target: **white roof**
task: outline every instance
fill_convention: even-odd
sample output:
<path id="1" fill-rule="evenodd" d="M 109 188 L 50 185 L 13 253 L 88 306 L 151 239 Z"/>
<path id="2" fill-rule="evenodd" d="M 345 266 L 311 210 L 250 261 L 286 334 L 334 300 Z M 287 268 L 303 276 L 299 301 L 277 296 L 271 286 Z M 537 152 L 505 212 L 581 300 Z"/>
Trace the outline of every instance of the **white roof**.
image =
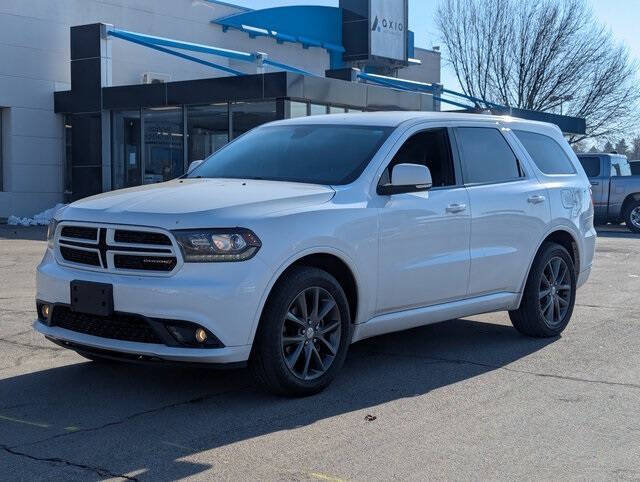
<path id="1" fill-rule="evenodd" d="M 381 112 L 353 113 L 321 115 L 301 117 L 273 122 L 269 125 L 306 124 L 337 124 L 360 125 L 383 126 L 396 127 L 407 121 L 470 121 L 501 122 L 507 125 L 537 127 L 542 130 L 551 127 L 556 130 L 560 130 L 555 125 L 542 122 L 521 119 L 508 116 L 503 116 L 469 113 L 443 112 L 405 111 L 385 111 Z"/>

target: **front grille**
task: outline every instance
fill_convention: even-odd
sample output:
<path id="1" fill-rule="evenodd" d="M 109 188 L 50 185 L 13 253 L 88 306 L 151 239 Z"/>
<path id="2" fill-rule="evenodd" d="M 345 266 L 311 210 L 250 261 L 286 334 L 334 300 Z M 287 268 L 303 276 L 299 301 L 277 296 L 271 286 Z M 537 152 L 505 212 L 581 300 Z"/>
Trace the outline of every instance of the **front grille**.
<path id="1" fill-rule="evenodd" d="M 114 240 L 119 243 L 144 244 L 169 246 L 172 244 L 170 239 L 165 235 L 161 233 L 140 231 L 122 230 L 116 230 L 114 236 Z"/>
<path id="2" fill-rule="evenodd" d="M 70 222 L 62 222 L 56 237 L 57 255 L 58 262 L 76 267 L 84 267 L 88 269 L 118 273 L 132 274 L 136 271 L 153 276 L 168 276 L 178 267 L 180 257 L 179 250 L 168 232 L 153 228 L 139 227 L 117 227 L 113 225 L 95 225 Z"/>
<path id="3" fill-rule="evenodd" d="M 97 240 L 97 228 L 77 226 L 64 226 L 61 231 L 61 236 L 69 238 L 73 238 L 85 240 L 90 240 L 94 241 Z"/>
<path id="4" fill-rule="evenodd" d="M 116 254 L 114 257 L 114 264 L 117 269 L 136 270 L 163 271 L 168 272 L 173 270 L 177 263 L 177 259 L 173 257 L 143 256 L 137 255 L 126 255 Z"/>
<path id="5" fill-rule="evenodd" d="M 149 343 L 162 344 L 163 342 L 156 334 L 145 319 L 137 315 L 116 313 L 107 317 L 98 316 L 75 312 L 65 306 L 56 306 L 54 310 L 51 325 L 85 334 L 104 338 L 143 343 Z"/>
<path id="6" fill-rule="evenodd" d="M 60 246 L 60 252 L 63 258 L 67 261 L 74 263 L 82 264 L 99 267 L 101 266 L 99 256 L 97 252 L 87 251 L 79 249 L 76 249 L 64 246 Z"/>

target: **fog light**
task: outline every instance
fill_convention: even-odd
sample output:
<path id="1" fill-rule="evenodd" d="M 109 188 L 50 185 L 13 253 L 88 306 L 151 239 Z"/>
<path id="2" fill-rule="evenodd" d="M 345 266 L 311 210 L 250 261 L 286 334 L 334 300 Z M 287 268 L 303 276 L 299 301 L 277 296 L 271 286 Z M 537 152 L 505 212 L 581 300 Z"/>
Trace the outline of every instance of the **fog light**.
<path id="1" fill-rule="evenodd" d="M 207 337 L 207 335 L 204 329 L 200 328 L 198 328 L 195 332 L 195 336 L 196 340 L 200 343 L 204 343 L 206 341 Z"/>
<path id="2" fill-rule="evenodd" d="M 42 322 L 49 326 L 51 322 L 52 318 L 54 305 L 49 303 L 45 303 L 40 301 L 36 301 L 38 319 Z"/>

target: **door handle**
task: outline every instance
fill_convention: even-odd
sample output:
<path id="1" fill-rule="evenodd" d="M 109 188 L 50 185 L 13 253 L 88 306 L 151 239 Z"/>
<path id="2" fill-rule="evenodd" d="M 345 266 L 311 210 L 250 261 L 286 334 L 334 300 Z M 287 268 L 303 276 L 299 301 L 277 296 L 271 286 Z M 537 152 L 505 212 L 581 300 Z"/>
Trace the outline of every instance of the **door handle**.
<path id="1" fill-rule="evenodd" d="M 545 196 L 541 195 L 533 195 L 528 198 L 528 202 L 533 204 L 537 204 L 542 203 L 546 200 Z"/>
<path id="2" fill-rule="evenodd" d="M 450 204 L 446 209 L 447 214 L 448 213 L 457 213 L 462 212 L 466 210 L 466 204 L 458 203 L 453 203 L 455 204 Z"/>
<path id="3" fill-rule="evenodd" d="M 593 186 L 598 186 L 599 184 L 599 182 L 595 181 L 590 181 L 590 184 Z"/>

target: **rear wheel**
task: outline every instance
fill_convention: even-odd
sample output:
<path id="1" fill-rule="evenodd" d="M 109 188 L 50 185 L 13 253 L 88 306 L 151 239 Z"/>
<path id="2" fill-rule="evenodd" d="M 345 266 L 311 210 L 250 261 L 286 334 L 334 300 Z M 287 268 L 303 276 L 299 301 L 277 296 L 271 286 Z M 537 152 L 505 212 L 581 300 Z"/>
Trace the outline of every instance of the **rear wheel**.
<path id="1" fill-rule="evenodd" d="M 625 210 L 624 217 L 627 228 L 633 232 L 640 233 L 640 200 L 637 200 L 630 203 Z"/>
<path id="2" fill-rule="evenodd" d="M 566 327 L 571 317 L 574 308 L 576 288 L 576 274 L 572 259 L 567 250 L 562 246 L 555 243 L 544 244 L 536 257 L 528 278 L 520 308 L 509 313 L 513 326 L 520 332 L 528 336 L 539 337 L 551 337 L 559 335 Z"/>
<path id="3" fill-rule="evenodd" d="M 339 283 L 328 273 L 320 269 L 308 267 L 298 267 L 291 271 L 284 280 L 277 284 L 266 305 L 255 340 L 250 362 L 250 366 L 258 383 L 267 390 L 277 394 L 291 396 L 304 396 L 319 392 L 334 379 L 344 362 L 350 341 L 350 317 L 347 299 Z"/>

